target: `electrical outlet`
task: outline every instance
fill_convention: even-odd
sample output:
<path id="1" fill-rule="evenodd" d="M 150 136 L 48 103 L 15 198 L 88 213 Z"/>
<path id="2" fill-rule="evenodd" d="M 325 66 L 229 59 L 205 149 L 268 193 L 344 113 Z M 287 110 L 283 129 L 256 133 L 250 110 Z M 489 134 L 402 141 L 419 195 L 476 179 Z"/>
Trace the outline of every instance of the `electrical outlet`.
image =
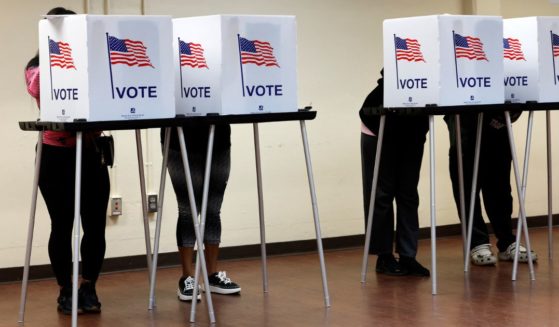
<path id="1" fill-rule="evenodd" d="M 111 216 L 117 216 L 122 215 L 122 198 L 120 197 L 115 197 L 111 198 L 110 208 Z"/>
<path id="2" fill-rule="evenodd" d="M 157 194 L 152 194 L 148 195 L 148 212 L 157 212 L 158 197 Z"/>

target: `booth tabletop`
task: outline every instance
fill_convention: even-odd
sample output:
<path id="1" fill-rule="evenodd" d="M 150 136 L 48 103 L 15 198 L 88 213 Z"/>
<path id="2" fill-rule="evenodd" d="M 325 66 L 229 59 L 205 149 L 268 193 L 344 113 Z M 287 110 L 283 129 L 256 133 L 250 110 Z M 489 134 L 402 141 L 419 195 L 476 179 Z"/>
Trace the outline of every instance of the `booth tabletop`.
<path id="1" fill-rule="evenodd" d="M 364 115 L 370 115 L 394 114 L 409 115 L 439 115 L 454 114 L 499 112 L 509 111 L 513 112 L 518 111 L 532 111 L 555 110 L 559 110 L 559 103 L 544 103 L 530 102 L 528 103 L 516 103 L 494 104 L 474 105 L 452 106 L 435 106 L 437 105 L 422 107 L 397 107 L 392 108 L 376 107 L 363 107 Z"/>
<path id="2" fill-rule="evenodd" d="M 103 121 L 89 122 L 85 121 L 63 122 L 27 121 L 19 122 L 20 129 L 26 131 L 52 130 L 55 131 L 77 131 L 100 130 L 121 130 L 140 129 L 182 126 L 206 124 L 206 125 L 235 124 L 258 123 L 288 121 L 312 120 L 316 118 L 317 111 L 305 110 L 300 110 L 296 112 L 232 115 L 218 115 L 196 116 L 180 117 L 165 119 L 130 120 L 116 121 Z"/>

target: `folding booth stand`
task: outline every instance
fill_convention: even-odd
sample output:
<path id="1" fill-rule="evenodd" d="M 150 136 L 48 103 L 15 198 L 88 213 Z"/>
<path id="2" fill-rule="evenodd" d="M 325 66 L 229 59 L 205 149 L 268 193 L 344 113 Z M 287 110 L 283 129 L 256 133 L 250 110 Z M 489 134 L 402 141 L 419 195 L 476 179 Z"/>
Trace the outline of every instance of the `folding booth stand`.
<path id="1" fill-rule="evenodd" d="M 362 267 L 361 282 L 365 283 L 368 263 L 368 251 L 370 243 L 377 182 L 378 182 L 378 170 L 380 159 L 386 114 L 403 115 L 429 115 L 430 182 L 431 249 L 432 291 L 433 295 L 437 294 L 436 245 L 436 219 L 435 186 L 434 137 L 434 115 L 455 115 L 457 126 L 456 133 L 457 143 L 460 197 L 460 206 L 461 216 L 465 217 L 465 203 L 460 128 L 460 113 L 478 113 L 478 120 L 474 161 L 472 187 L 469 205 L 468 226 L 466 227 L 466 220 L 462 218 L 462 231 L 464 242 L 464 251 L 465 271 L 469 271 L 469 252 L 473 223 L 473 209 L 475 202 L 475 196 L 482 130 L 483 112 L 504 112 L 508 133 L 520 211 L 518 222 L 516 240 L 518 245 L 522 233 L 524 233 L 529 259 L 530 279 L 535 280 L 533 265 L 530 252 L 531 248 L 526 220 L 525 197 L 533 118 L 533 111 L 546 110 L 548 193 L 548 230 L 549 256 L 552 256 L 552 196 L 551 161 L 550 110 L 559 109 L 559 103 L 528 103 L 520 104 L 476 105 L 443 107 L 431 106 L 420 108 L 364 108 L 365 113 L 369 115 L 381 115 L 373 176 L 371 197 L 367 223 L 366 236 Z M 522 178 L 521 179 L 510 115 L 511 111 L 529 111 L 527 137 Z M 513 267 L 512 280 L 516 280 L 519 250 L 517 245 Z"/>
<path id="2" fill-rule="evenodd" d="M 164 152 L 154 247 L 153 260 L 151 254 L 151 245 L 147 215 L 147 206 L 141 147 L 140 129 L 166 127 L 166 133 L 170 133 L 170 128 L 177 127 L 183 159 L 198 248 L 203 249 L 202 233 L 204 226 L 208 184 L 210 171 L 209 164 L 212 155 L 214 128 L 215 124 L 232 124 L 253 123 L 254 130 L 261 238 L 262 264 L 264 291 L 268 292 L 266 261 L 262 180 L 261 176 L 258 127 L 259 122 L 299 121 L 300 123 L 312 204 L 316 236 L 321 269 L 325 306 L 329 307 L 330 303 L 324 259 L 317 203 L 305 122 L 316 117 L 316 111 L 303 110 L 298 112 L 244 115 L 181 117 L 173 119 L 162 119 L 119 121 L 81 122 L 66 123 L 54 122 L 20 122 L 20 128 L 25 131 L 39 131 L 39 136 L 31 205 L 19 316 L 18 322 L 23 323 L 25 310 L 36 206 L 42 147 L 42 130 L 76 131 L 76 179 L 75 190 L 73 291 L 72 326 L 77 326 L 77 299 L 80 229 L 81 152 L 83 132 L 97 130 L 136 130 L 136 137 L 143 209 L 146 249 L 150 283 L 149 310 L 156 304 L 154 294 L 162 215 L 167 155 L 169 145 L 167 141 L 164 147 Z M 192 183 L 182 127 L 195 124 L 206 124 L 210 126 L 210 133 L 204 189 L 201 222 L 197 218 L 197 211 L 192 190 Z M 206 285 L 208 284 L 203 251 L 198 251 L 197 261 L 201 267 Z M 210 292 L 206 292 L 206 296 L 210 321 L 215 322 Z M 192 301 L 191 322 L 195 319 L 196 301 Z M 199 269 L 197 264 L 196 271 L 196 284 L 198 281 Z"/>
<path id="3" fill-rule="evenodd" d="M 316 236 L 321 269 L 325 306 L 329 307 L 330 303 L 321 237 L 320 226 L 312 166 L 307 137 L 305 121 L 316 118 L 316 112 L 308 111 L 300 111 L 291 113 L 258 114 L 191 117 L 177 120 L 180 125 L 178 135 L 184 162 L 188 162 L 186 155 L 184 140 L 181 130 L 183 125 L 187 129 L 189 124 L 205 124 L 210 126 L 209 133 L 202 202 L 200 210 L 200 221 L 195 220 L 195 230 L 198 234 L 197 241 L 198 249 L 203 249 L 203 234 L 205 223 L 210 171 L 213 149 L 214 127 L 220 124 L 253 124 L 258 195 L 260 227 L 263 285 L 264 292 L 268 292 L 268 280 L 266 260 L 264 209 L 258 123 L 300 120 L 300 124 L 312 205 Z M 152 281 L 150 286 L 149 309 L 153 308 L 155 304 L 155 282 L 161 225 L 162 208 L 161 204 L 164 198 L 166 163 L 162 167 L 159 195 L 160 202 L 155 233 L 154 250 L 152 269 Z M 201 267 L 205 285 L 208 284 L 203 257 L 203 251 L 197 251 L 198 255 L 194 285 L 198 285 L 200 268 Z M 215 322 L 215 318 L 212 305 L 210 292 L 205 292 L 210 322 Z M 192 217 L 198 217 L 192 191 L 189 186 L 189 193 L 192 213 Z M 192 301 L 190 321 L 195 322 L 196 309 L 197 301 Z M 164 146 L 164 154 L 163 163 L 167 162 L 168 146 L 167 142 Z M 189 168 L 185 165 L 186 177 L 190 176 Z M 196 298 L 196 287 L 192 298 Z M 170 133 L 169 127 L 165 133 Z"/>

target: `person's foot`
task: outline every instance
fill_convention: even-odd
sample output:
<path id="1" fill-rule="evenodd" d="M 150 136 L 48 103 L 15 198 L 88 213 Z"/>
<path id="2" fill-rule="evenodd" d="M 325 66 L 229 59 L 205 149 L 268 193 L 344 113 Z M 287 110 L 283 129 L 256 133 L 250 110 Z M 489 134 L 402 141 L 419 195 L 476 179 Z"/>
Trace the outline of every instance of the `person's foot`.
<path id="1" fill-rule="evenodd" d="M 193 297 L 194 283 L 194 278 L 190 276 L 186 276 L 188 277 L 181 277 L 178 283 L 177 295 L 180 301 L 191 301 Z M 197 300 L 200 300 L 201 298 L 200 292 L 198 290 L 197 295 Z"/>
<path id="2" fill-rule="evenodd" d="M 402 276 L 407 274 L 407 271 L 404 271 L 400 265 L 400 264 L 395 258 L 393 254 L 382 254 L 378 256 L 376 264 L 376 272 L 379 273 L 388 275 L 393 276 Z"/>
<path id="3" fill-rule="evenodd" d="M 399 263 L 402 270 L 403 271 L 407 273 L 407 275 L 425 277 L 429 277 L 430 275 L 430 271 L 419 263 L 414 257 L 400 256 L 400 258 Z"/>
<path id="4" fill-rule="evenodd" d="M 514 259 L 516 248 L 516 242 L 511 243 L 504 252 L 499 252 L 498 256 L 500 261 L 513 261 Z M 528 258 L 528 253 L 526 248 L 521 244 L 519 248 L 519 256 L 518 261 L 523 263 L 527 263 L 529 261 Z M 533 263 L 534 262 L 536 262 L 538 258 L 537 254 L 532 250 L 531 253 Z"/>
<path id="5" fill-rule="evenodd" d="M 471 249 L 470 254 L 470 258 L 472 263 L 479 266 L 494 265 L 497 260 L 495 256 L 491 250 L 491 244 L 481 244 Z"/>
<path id="6" fill-rule="evenodd" d="M 95 283 L 91 282 L 83 282 L 80 287 L 78 293 L 79 305 L 84 312 L 89 313 L 101 313 L 101 304 L 96 293 Z"/>
<path id="7" fill-rule="evenodd" d="M 214 293 L 223 294 L 231 294 L 240 293 L 241 287 L 230 279 L 227 276 L 225 271 L 219 271 L 208 276 L 209 286 L 210 292 Z"/>
<path id="8" fill-rule="evenodd" d="M 61 287 L 59 295 L 57 299 L 57 310 L 62 313 L 66 315 L 71 315 L 72 313 L 72 288 L 70 287 Z M 78 314 L 84 313 L 83 312 L 82 308 L 78 305 Z"/>

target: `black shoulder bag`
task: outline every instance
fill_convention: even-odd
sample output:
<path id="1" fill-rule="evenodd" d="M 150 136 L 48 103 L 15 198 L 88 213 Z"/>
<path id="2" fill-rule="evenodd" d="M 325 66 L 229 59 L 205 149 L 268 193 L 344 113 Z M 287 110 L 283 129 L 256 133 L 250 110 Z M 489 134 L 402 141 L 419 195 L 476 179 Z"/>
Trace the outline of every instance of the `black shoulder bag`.
<path id="1" fill-rule="evenodd" d="M 114 140 L 112 135 L 101 135 L 96 138 L 95 142 L 97 149 L 101 157 L 101 165 L 108 166 L 112 167 L 114 162 Z"/>

